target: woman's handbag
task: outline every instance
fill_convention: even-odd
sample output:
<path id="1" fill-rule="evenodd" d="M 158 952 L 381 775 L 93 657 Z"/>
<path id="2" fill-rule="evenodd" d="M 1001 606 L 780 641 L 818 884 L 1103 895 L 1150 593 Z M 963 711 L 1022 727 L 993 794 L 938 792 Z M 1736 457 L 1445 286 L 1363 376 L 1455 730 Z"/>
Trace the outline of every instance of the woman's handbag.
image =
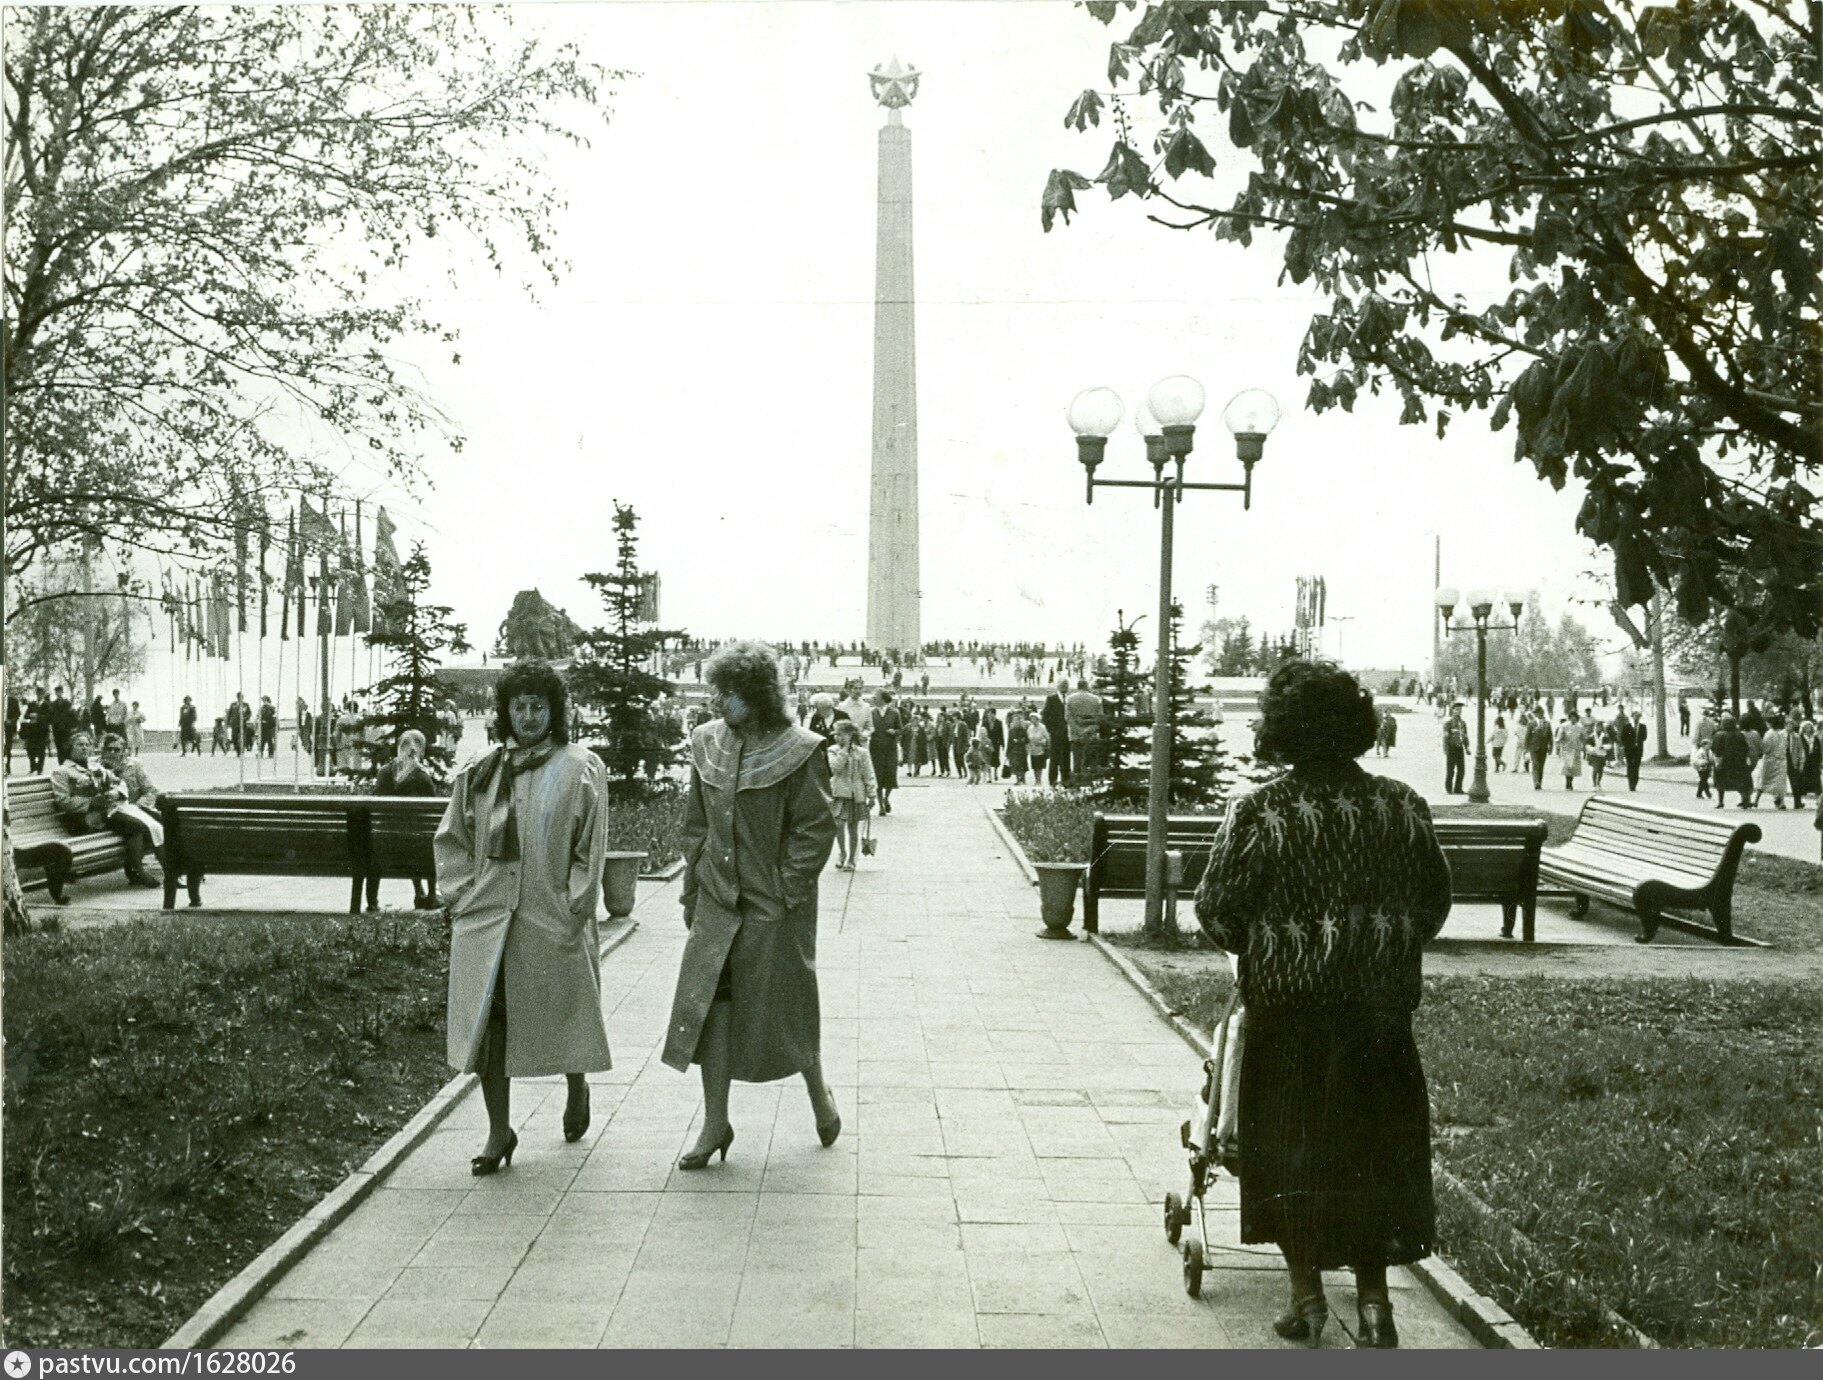
<path id="1" fill-rule="evenodd" d="M 863 829 L 863 835 L 860 841 L 861 851 L 864 856 L 874 856 L 876 851 L 876 841 L 871 833 L 871 820 L 872 816 L 870 811 L 867 816 Z"/>

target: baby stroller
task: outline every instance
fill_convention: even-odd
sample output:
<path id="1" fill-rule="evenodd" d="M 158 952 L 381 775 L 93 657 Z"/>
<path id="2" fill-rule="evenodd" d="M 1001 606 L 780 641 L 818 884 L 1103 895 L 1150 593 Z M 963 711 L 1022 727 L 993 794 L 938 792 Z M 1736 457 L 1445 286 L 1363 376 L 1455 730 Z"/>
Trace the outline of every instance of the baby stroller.
<path id="1" fill-rule="evenodd" d="M 1224 1108 L 1224 1094 L 1234 1096 L 1229 1060 L 1236 1060 L 1234 1072 L 1238 1072 L 1238 1046 L 1240 1003 L 1238 986 L 1229 996 L 1216 1027 L 1214 1056 L 1203 1062 L 1203 1080 L 1189 1119 L 1180 1126 L 1180 1138 L 1188 1157 L 1190 1180 L 1186 1198 L 1170 1191 L 1164 1198 L 1163 1223 L 1168 1243 L 1182 1248 L 1184 1288 L 1191 1299 L 1200 1297 L 1203 1273 L 1212 1256 L 1205 1196 L 1223 1168 L 1238 1180 L 1238 1156 L 1232 1144 L 1221 1145 L 1218 1133 Z M 1184 1228 L 1195 1223 L 1195 1235 L 1182 1240 Z M 1236 1028 L 1235 1049 L 1231 1049 L 1230 1028 Z"/>

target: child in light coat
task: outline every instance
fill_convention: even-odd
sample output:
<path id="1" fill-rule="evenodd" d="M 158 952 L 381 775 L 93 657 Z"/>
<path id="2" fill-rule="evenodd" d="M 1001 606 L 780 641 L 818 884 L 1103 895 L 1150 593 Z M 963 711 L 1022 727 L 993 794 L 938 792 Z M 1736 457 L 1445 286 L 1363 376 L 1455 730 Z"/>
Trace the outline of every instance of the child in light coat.
<path id="1" fill-rule="evenodd" d="M 836 839 L 838 852 L 837 870 L 855 871 L 859 853 L 859 835 L 862 825 L 868 820 L 877 792 L 876 778 L 869 751 L 861 746 L 858 725 L 844 718 L 836 722 L 834 739 L 827 750 L 834 810 L 838 827 Z"/>

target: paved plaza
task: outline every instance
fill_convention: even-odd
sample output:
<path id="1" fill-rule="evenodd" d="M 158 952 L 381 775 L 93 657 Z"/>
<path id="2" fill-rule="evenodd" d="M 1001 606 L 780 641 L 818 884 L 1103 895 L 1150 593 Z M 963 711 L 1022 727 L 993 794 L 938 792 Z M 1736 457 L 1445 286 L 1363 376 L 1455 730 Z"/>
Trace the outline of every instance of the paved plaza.
<path id="1" fill-rule="evenodd" d="M 1200 1079 L 1200 1060 L 1089 944 L 1038 941 L 1036 899 L 989 825 L 983 806 L 1000 794 L 927 780 L 899 791 L 892 816 L 876 824 L 880 851 L 855 874 L 825 873 L 819 956 L 826 1066 L 846 1123 L 834 1148 L 820 1148 L 800 1082 L 734 1088 L 735 1143 L 724 1166 L 680 1174 L 673 1161 L 695 1140 L 701 1084 L 657 1061 L 684 937 L 674 883 L 642 887 L 638 930 L 606 959 L 602 987 L 617 1067 L 592 1079 L 595 1125 L 578 1145 L 561 1142 L 562 1080 L 516 1081 L 513 1112 L 522 1142 L 510 1170 L 474 1180 L 467 1163 L 482 1141 L 485 1114 L 474 1093 L 219 1341 L 222 1346 L 810 1346 L 1285 1347 L 1269 1328 L 1286 1294 L 1282 1264 L 1271 1248 L 1239 1248 L 1233 1185 L 1219 1196 L 1220 1250 L 1198 1301 L 1184 1295 L 1179 1257 L 1162 1239 L 1160 1201 L 1187 1178 L 1176 1132 Z M 1407 1347 L 1473 1347 L 1474 1341 L 1405 1270 L 1392 1272 L 1401 1338 Z M 1334 1276 L 1328 1346 L 1347 1347 L 1354 1316 L 1351 1282 Z"/>

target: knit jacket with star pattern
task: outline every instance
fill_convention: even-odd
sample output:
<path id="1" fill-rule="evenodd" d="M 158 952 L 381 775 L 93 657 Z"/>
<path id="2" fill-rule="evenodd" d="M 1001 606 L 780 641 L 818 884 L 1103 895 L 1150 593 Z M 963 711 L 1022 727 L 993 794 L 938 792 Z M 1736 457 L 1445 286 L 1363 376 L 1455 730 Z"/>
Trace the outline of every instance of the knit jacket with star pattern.
<path id="1" fill-rule="evenodd" d="M 1435 836 L 1427 803 L 1410 787 L 1348 763 L 1301 767 L 1231 804 L 1195 897 L 1197 919 L 1217 946 L 1237 956 L 1241 998 L 1250 1010 L 1283 1010 L 1366 1006 L 1412 1010 L 1420 1003 L 1422 946 L 1439 932 L 1451 906 L 1450 871 Z"/>

